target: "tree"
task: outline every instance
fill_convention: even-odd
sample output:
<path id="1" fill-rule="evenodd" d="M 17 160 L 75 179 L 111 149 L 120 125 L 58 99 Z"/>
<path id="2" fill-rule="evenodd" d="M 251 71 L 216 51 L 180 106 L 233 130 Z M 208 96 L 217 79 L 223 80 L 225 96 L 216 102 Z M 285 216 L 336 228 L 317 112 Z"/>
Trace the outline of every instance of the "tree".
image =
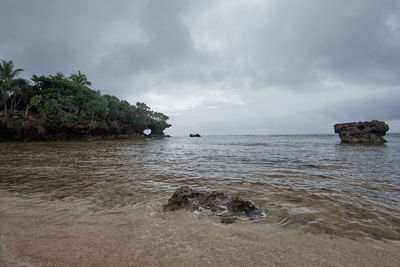
<path id="1" fill-rule="evenodd" d="M 42 100 L 42 96 L 38 95 L 35 95 L 35 96 L 31 98 L 29 103 L 27 105 L 25 111 L 25 119 L 27 116 L 30 108 L 32 108 L 34 106 L 38 106 Z"/>
<path id="2" fill-rule="evenodd" d="M 91 82 L 89 80 L 88 82 L 87 76 L 79 71 L 77 71 L 79 72 L 75 74 L 75 73 L 70 75 L 69 79 L 83 86 L 91 86 Z"/>
<path id="3" fill-rule="evenodd" d="M 10 98 L 10 108 L 12 111 L 16 110 L 21 101 L 29 92 L 31 88 L 31 87 L 28 81 L 24 79 L 18 78 L 13 80 L 9 98 Z"/>
<path id="4" fill-rule="evenodd" d="M 14 65 L 13 61 L 9 61 L 1 60 L 0 67 L 0 89 L 1 87 L 0 94 L 1 100 L 4 105 L 4 110 L 5 120 L 7 120 L 7 102 L 10 96 L 18 90 L 18 86 L 16 86 L 15 81 L 19 73 L 23 71 L 23 69 L 19 68 L 18 69 L 14 69 Z"/>
<path id="5" fill-rule="evenodd" d="M 147 128 L 150 121 L 150 118 L 152 114 L 152 111 L 149 109 L 151 108 L 144 103 L 138 102 L 136 104 L 138 114 L 139 124 L 141 124 L 143 129 Z"/>
<path id="6" fill-rule="evenodd" d="M 99 117 L 105 117 L 108 113 L 109 112 L 108 103 L 107 99 L 100 96 L 102 95 L 99 94 L 95 94 L 93 98 L 88 102 L 87 107 L 87 112 L 90 117 L 92 122 L 96 122 Z"/>
<path id="7" fill-rule="evenodd" d="M 103 95 L 99 92 L 88 87 L 91 83 L 87 80 L 86 76 L 79 71 L 67 78 L 60 71 L 54 75 L 42 76 L 32 75 L 31 82 L 17 77 L 23 69 L 15 69 L 12 61 L 6 61 L 2 60 L 0 66 L 0 107 L 4 106 L 6 116 L 2 120 L 7 123 L 7 109 L 20 110 L 24 111 L 22 115 L 25 119 L 30 121 L 30 125 L 42 126 L 52 134 L 68 135 L 74 133 L 79 135 L 88 134 L 106 134 L 110 135 L 127 134 L 142 134 L 144 129 L 151 129 L 153 133 L 162 135 L 164 129 L 170 126 L 167 122 L 168 116 L 161 113 L 152 111 L 150 107 L 145 104 L 139 102 L 133 105 L 128 102 L 109 95 Z M 19 120 L 14 124 L 25 128 L 25 122 L 14 115 L 11 120 Z"/>
<path id="8" fill-rule="evenodd" d="M 63 73 L 59 72 L 57 72 L 56 75 L 49 76 L 56 79 L 62 79 L 60 80 L 65 79 L 66 79 L 65 75 Z"/>

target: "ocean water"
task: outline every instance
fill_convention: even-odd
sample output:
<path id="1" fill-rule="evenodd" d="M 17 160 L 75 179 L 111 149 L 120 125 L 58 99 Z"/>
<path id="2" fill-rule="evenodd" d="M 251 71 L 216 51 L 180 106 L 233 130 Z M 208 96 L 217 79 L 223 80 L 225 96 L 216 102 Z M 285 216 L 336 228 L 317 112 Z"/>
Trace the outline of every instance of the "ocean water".
<path id="1" fill-rule="evenodd" d="M 247 199 L 264 208 L 268 216 L 250 222 L 261 225 L 271 225 L 303 232 L 338 235 L 353 238 L 361 237 L 400 240 L 400 134 L 388 134 L 385 146 L 341 145 L 338 136 L 332 135 L 225 136 L 205 136 L 200 138 L 178 137 L 159 139 L 135 139 L 81 142 L 60 142 L 0 143 L 0 190 L 45 201 L 60 201 L 64 203 L 86 203 L 94 213 L 121 208 L 127 213 L 131 207 L 148 203 L 165 203 L 175 190 L 184 185 L 203 190 L 216 190 Z"/>

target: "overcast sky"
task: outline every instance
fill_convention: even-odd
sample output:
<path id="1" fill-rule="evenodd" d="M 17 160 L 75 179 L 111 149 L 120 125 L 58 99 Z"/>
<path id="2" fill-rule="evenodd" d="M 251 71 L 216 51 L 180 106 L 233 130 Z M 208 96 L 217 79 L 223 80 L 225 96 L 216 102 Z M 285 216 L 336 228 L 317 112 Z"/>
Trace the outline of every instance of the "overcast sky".
<path id="1" fill-rule="evenodd" d="M 192 0 L 89 1 L 25 0 L 0 0 L 0 58 L 14 61 L 15 65 L 25 69 L 24 78 L 30 78 L 32 74 L 54 74 L 59 71 L 68 74 L 81 70 L 93 82 L 92 88 L 127 100 L 132 104 L 140 101 L 170 116 L 171 128 L 166 132 L 173 135 L 185 135 L 189 133 L 214 134 L 264 134 L 333 133 L 333 123 L 376 119 L 388 122 L 391 132 L 400 132 L 400 0 Z"/>

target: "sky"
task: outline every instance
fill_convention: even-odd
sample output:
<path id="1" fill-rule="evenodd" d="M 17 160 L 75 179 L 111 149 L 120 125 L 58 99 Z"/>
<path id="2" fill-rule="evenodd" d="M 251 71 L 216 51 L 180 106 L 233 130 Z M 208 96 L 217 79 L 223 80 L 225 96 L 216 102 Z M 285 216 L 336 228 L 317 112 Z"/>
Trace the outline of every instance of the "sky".
<path id="1" fill-rule="evenodd" d="M 131 103 L 144 102 L 154 110 L 168 114 L 172 126 L 165 132 L 172 135 L 186 135 L 190 133 L 213 134 L 304 134 L 333 133 L 333 125 L 338 122 L 361 121 L 376 119 L 386 121 L 390 128 L 389 132 L 400 132 L 400 0 L 251 0 L 113 0 L 62 1 L 54 0 L 0 0 L 0 59 L 13 60 L 17 68 L 24 68 L 23 77 L 30 78 L 32 74 L 49 75 L 61 72 L 67 75 L 81 70 L 92 83 L 92 88 L 106 94 L 114 95 Z"/>

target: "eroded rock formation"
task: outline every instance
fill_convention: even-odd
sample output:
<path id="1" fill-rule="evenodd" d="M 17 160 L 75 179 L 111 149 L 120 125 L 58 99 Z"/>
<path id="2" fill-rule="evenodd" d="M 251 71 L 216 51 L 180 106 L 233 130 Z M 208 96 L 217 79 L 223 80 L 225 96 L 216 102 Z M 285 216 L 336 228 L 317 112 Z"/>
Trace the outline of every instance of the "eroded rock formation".
<path id="1" fill-rule="evenodd" d="M 335 133 L 338 133 L 342 143 L 367 144 L 373 144 L 375 145 L 384 144 L 386 141 L 383 136 L 385 136 L 386 132 L 389 130 L 389 126 L 385 122 L 381 121 L 374 120 L 369 122 L 355 122 L 335 124 L 334 127 Z"/>
<path id="2" fill-rule="evenodd" d="M 198 191 L 185 186 L 177 189 L 164 207 L 164 211 L 173 211 L 181 209 L 187 209 L 193 211 L 204 211 L 221 217 L 221 223 L 234 223 L 238 217 L 245 217 L 253 219 L 265 216 L 265 211 L 256 206 L 253 202 L 241 199 L 238 197 L 230 197 L 221 192 L 213 191 Z"/>

